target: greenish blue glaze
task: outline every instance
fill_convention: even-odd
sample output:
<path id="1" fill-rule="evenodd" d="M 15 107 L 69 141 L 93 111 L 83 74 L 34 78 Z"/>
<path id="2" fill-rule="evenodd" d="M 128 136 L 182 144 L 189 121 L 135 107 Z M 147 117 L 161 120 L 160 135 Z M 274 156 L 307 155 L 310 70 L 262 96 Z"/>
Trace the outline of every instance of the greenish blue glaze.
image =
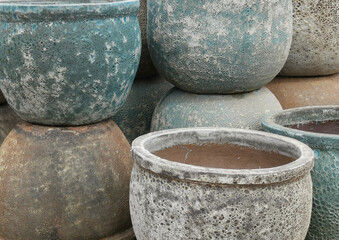
<path id="1" fill-rule="evenodd" d="M 139 1 L 120 0 L 111 2 L 105 1 L 89 3 L 72 3 L 72 1 L 53 3 L 34 1 L 7 3 L 0 3 L 0 77 L 0 86 L 9 104 L 22 119 L 34 123 L 52 125 L 79 125 L 97 122 L 112 117 L 123 104 L 129 92 L 135 76 L 140 58 L 141 46 L 140 30 L 137 17 Z"/>
<path id="2" fill-rule="evenodd" d="M 325 106 L 321 107 L 309 107 L 286 110 L 276 114 L 265 116 L 262 121 L 263 130 L 273 133 L 294 138 L 308 145 L 314 150 L 315 156 L 315 165 L 311 173 L 313 182 L 313 206 L 311 222 L 308 234 L 306 239 L 311 240 L 330 240 L 339 239 L 339 135 L 314 133 L 292 129 L 284 126 L 316 121 L 320 121 L 339 120 L 339 106 Z"/>
<path id="3" fill-rule="evenodd" d="M 282 107 L 276 98 L 266 87 L 249 93 L 243 93 L 227 95 L 219 95 L 195 94 L 182 91 L 174 87 L 164 96 L 155 109 L 152 120 L 151 131 L 156 131 L 177 128 L 200 127 L 227 127 L 259 130 L 262 117 L 267 113 L 274 113 L 282 111 Z"/>
<path id="4" fill-rule="evenodd" d="M 157 104 L 169 89 L 173 87 L 173 85 L 158 76 L 153 78 L 145 79 L 136 79 L 133 84 L 130 94 L 128 96 L 126 101 L 120 110 L 114 115 L 113 119 L 123 132 L 130 143 L 136 138 L 140 136 L 150 132 L 151 122 L 152 116 L 155 108 Z"/>
<path id="5" fill-rule="evenodd" d="M 234 0 L 208 1 L 186 0 L 148 0 L 148 45 L 153 62 L 159 73 L 181 90 L 197 93 L 225 93 L 244 92 L 257 89 L 265 85 L 277 75 L 283 66 L 287 58 L 291 44 L 292 36 L 292 0 L 248 0 L 244 1 Z"/>

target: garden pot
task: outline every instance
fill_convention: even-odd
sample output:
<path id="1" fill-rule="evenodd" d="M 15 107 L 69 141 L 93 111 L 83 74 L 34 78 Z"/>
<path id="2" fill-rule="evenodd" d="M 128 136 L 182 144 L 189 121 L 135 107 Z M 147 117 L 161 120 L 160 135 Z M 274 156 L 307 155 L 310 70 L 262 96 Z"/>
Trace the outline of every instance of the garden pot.
<path id="1" fill-rule="evenodd" d="M 248 93 L 225 95 L 207 95 L 195 94 L 182 91 L 174 87 L 167 93 L 159 103 L 154 112 L 152 120 L 151 131 L 155 131 L 176 128 L 199 127 L 229 127 L 261 130 L 261 119 L 267 112 L 274 113 L 282 111 L 282 108 L 273 94 L 266 88 L 262 88 L 259 90 Z"/>
<path id="2" fill-rule="evenodd" d="M 20 120 L 20 119 L 7 104 L 3 104 L 5 105 L 0 105 L 0 146 L 4 140 L 9 133 L 15 126 Z"/>
<path id="3" fill-rule="evenodd" d="M 336 73 L 339 73 L 339 49 L 338 45 L 339 33 L 338 27 L 339 23 L 338 14 L 338 2 L 331 0 L 312 1 L 308 0 L 292 0 L 294 12 L 293 21 L 293 38 L 290 52 L 286 63 L 280 74 L 284 76 L 311 76 L 328 75 Z"/>
<path id="4" fill-rule="evenodd" d="M 124 133 L 127 139 L 131 142 L 139 136 L 150 132 L 151 123 L 152 115 L 157 104 L 169 89 L 174 86 L 162 78 L 158 76 L 150 78 L 146 79 L 136 79 L 132 85 L 132 89 L 125 103 L 115 116 L 112 118 Z"/>
<path id="5" fill-rule="evenodd" d="M 198 239 L 283 239 L 304 240 L 310 220 L 312 203 L 312 185 L 310 171 L 313 165 L 313 152 L 309 147 L 295 140 L 257 131 L 221 128 L 190 128 L 188 129 L 175 129 L 151 133 L 137 138 L 132 145 L 132 152 L 135 162 L 132 172 L 130 190 L 130 205 L 133 227 L 137 240 Z"/>
<path id="6" fill-rule="evenodd" d="M 151 77 L 157 75 L 156 69 L 155 68 L 153 64 L 149 53 L 147 41 L 147 0 L 140 0 L 140 7 L 139 11 L 138 16 L 141 32 L 142 45 L 140 62 L 136 77 L 137 78 L 144 78 Z"/>
<path id="7" fill-rule="evenodd" d="M 91 125 L 78 127 L 53 127 L 34 125 L 23 123 L 19 124 L 12 130 L 3 143 L 0 150 L 0 238 L 6 239 L 99 239 L 112 236 L 131 228 L 128 202 L 129 184 L 133 161 L 131 156 L 129 143 L 115 123 L 111 120 Z"/>
<path id="8" fill-rule="evenodd" d="M 0 104 L 2 104 L 6 103 L 6 99 L 4 97 L 2 92 L 0 90 Z"/>
<path id="9" fill-rule="evenodd" d="M 339 233 L 339 210 L 338 206 L 339 182 L 339 105 L 335 106 L 320 106 L 299 108 L 286 110 L 280 113 L 267 116 L 263 119 L 263 129 L 272 133 L 292 137 L 305 143 L 313 149 L 315 154 L 315 166 L 312 171 L 313 189 L 314 194 L 313 199 L 313 207 L 311 223 L 307 239 L 310 240 L 331 240 L 338 239 Z M 295 129 L 290 127 L 296 124 Z"/>
<path id="10" fill-rule="evenodd" d="M 339 105 L 339 73 L 334 75 L 318 77 L 278 77 L 271 82 L 266 86 L 274 94 L 281 104 L 284 109 L 294 108 L 301 107 L 309 106 L 330 105 Z"/>
<path id="11" fill-rule="evenodd" d="M 210 1 L 182 0 L 148 0 L 148 47 L 154 64 L 158 72 L 177 87 L 188 92 L 212 94 L 220 94 L 240 92 L 245 92 L 261 88 L 274 78 L 281 70 L 287 58 L 292 38 L 292 0 L 249 0 L 245 1 L 233 0 Z"/>
<path id="12" fill-rule="evenodd" d="M 141 46 L 140 31 L 137 16 L 139 5 L 139 0 L 129 0 L 75 1 L 71 0 L 51 3 L 32 0 L 28 1 L 0 2 L 0 54 L 6 57 L 0 58 L 0 86 L 9 104 L 22 119 L 30 122 L 48 125 L 82 125 L 100 121 L 112 117 L 122 105 L 127 97 L 138 67 Z"/>

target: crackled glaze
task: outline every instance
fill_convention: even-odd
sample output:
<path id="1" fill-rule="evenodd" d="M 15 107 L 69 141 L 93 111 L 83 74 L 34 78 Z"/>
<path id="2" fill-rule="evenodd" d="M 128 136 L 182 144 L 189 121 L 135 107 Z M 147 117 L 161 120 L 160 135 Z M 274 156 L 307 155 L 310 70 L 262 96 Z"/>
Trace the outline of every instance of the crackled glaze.
<path id="1" fill-rule="evenodd" d="M 338 18 L 339 1 L 335 0 L 293 0 L 293 38 L 290 52 L 286 63 L 280 74 L 284 76 L 314 76 L 334 74 L 339 72 L 339 16 Z"/>
<path id="2" fill-rule="evenodd" d="M 190 93 L 182 91 L 174 87 L 166 94 L 155 109 L 152 121 L 151 131 L 175 128 L 192 127 L 229 127 L 261 130 L 261 118 L 268 113 L 275 113 L 283 110 L 278 101 L 272 93 L 266 87 L 249 93 L 243 93 L 228 95 L 203 95 Z"/>
<path id="3" fill-rule="evenodd" d="M 122 1 L 81 1 L 81 4 L 76 1 L 47 2 L 33 1 L 0 2 L 0 54 L 5 57 L 0 58 L 0 86 L 9 104 L 22 119 L 31 122 L 50 125 L 75 125 L 88 124 L 112 117 L 123 104 L 129 92 L 138 67 L 141 48 L 140 30 L 137 18 L 139 1 L 120 0 Z"/>
<path id="4" fill-rule="evenodd" d="M 264 130 L 269 132 L 294 138 L 307 144 L 314 150 L 315 160 L 315 166 L 311 173 L 313 182 L 313 208 L 310 228 L 306 240 L 333 240 L 339 238 L 339 208 L 338 204 L 339 186 L 339 135 L 314 133 L 292 129 L 283 126 L 316 121 L 335 120 L 339 120 L 339 106 L 319 106 L 317 107 L 306 107 L 286 110 L 282 112 L 264 117 L 262 122 Z"/>
<path id="5" fill-rule="evenodd" d="M 188 92 L 203 93 L 229 93 L 249 91 L 257 89 L 265 85 L 277 75 L 283 66 L 287 58 L 292 38 L 292 0 L 232 0 L 210 1 L 182 0 L 148 0 L 148 45 L 153 62 L 159 73 L 177 87 Z"/>
<path id="6" fill-rule="evenodd" d="M 37 240 L 56 239 L 60 240 L 81 239 L 99 239 L 112 236 L 131 228 L 128 203 L 129 183 L 133 162 L 130 151 L 130 145 L 114 121 L 110 120 L 86 126 L 76 127 L 54 127 L 34 125 L 26 123 L 19 124 L 8 134 L 0 149 L 0 239 L 31 239 Z"/>
<path id="7" fill-rule="evenodd" d="M 132 151 L 135 162 L 132 173 L 130 188 L 130 203 L 131 215 L 134 231 L 138 240 L 146 240 L 199 239 L 203 240 L 212 239 L 227 239 L 231 240 L 248 239 L 271 239 L 304 240 L 310 220 L 312 204 L 312 187 L 310 171 L 313 165 L 313 152 L 309 147 L 295 140 L 271 134 L 255 131 L 221 128 L 191 128 L 169 130 L 151 133 L 137 138 L 132 145 Z M 226 142 L 268 151 L 273 151 L 298 159 L 290 163 L 274 168 L 245 170 L 208 168 L 173 162 L 157 157 L 151 153 L 162 149 L 182 144 L 226 143 Z"/>
<path id="8" fill-rule="evenodd" d="M 136 79 L 133 84 L 130 94 L 128 96 L 126 101 L 122 107 L 115 115 L 112 119 L 114 120 L 123 132 L 130 143 L 136 138 L 142 135 L 150 132 L 151 122 L 153 113 L 156 106 L 160 100 L 167 92 L 167 91 L 174 86 L 160 77 L 158 76 L 153 78 L 143 79 Z"/>

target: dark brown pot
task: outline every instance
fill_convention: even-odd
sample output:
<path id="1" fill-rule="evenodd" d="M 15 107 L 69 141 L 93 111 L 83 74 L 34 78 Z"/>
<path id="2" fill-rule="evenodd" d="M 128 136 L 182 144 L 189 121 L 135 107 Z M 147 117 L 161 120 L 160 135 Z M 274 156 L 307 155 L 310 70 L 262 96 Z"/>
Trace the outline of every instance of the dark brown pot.
<path id="1" fill-rule="evenodd" d="M 309 106 L 328 105 L 339 105 L 339 74 L 334 75 L 319 77 L 277 77 L 265 87 L 271 90 L 278 100 L 284 109 L 288 109 L 293 108 Z"/>
<path id="2" fill-rule="evenodd" d="M 13 129 L 3 143 L 0 150 L 0 238 L 9 239 L 98 239 L 108 237 L 123 232 L 131 227 L 128 204 L 129 184 L 132 162 L 129 143 L 115 123 L 111 120 L 87 126 L 75 127 L 52 127 L 32 125 L 27 123 L 20 123 Z"/>

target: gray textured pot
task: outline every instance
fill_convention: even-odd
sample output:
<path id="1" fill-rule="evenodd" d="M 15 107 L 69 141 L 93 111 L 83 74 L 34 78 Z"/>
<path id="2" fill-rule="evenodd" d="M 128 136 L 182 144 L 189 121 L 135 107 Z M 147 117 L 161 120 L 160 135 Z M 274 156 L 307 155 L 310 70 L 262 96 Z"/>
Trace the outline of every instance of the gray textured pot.
<path id="1" fill-rule="evenodd" d="M 159 73 L 178 88 L 190 92 L 207 94 L 245 92 L 261 88 L 274 78 L 281 70 L 287 59 L 292 39 L 292 0 L 230 0 L 208 1 L 186 0 L 148 0 L 148 14 L 147 37 L 149 50 L 154 64 Z"/>
<path id="2" fill-rule="evenodd" d="M 334 74 L 339 72 L 339 19 L 338 14 L 339 4 L 337 0 L 323 0 L 319 1 L 305 0 L 292 0 L 294 12 L 293 21 L 293 38 L 290 52 L 286 63 L 280 74 L 284 76 L 314 76 Z"/>
<path id="3" fill-rule="evenodd" d="M 197 127 L 228 127 L 252 129 L 257 130 L 261 130 L 261 118 L 268 113 L 275 113 L 283 110 L 276 97 L 265 87 L 255 91 L 247 93 L 227 95 L 203 95 L 190 93 L 182 91 L 176 88 L 171 89 L 163 98 L 159 103 L 154 112 L 152 122 L 151 131 L 161 130 L 174 128 Z"/>
<path id="4" fill-rule="evenodd" d="M 139 136 L 150 132 L 151 122 L 153 113 L 156 106 L 160 100 L 173 85 L 166 81 L 159 76 L 150 78 L 146 79 L 136 79 L 133 84 L 130 94 L 128 96 L 126 101 L 120 110 L 114 115 L 113 119 L 123 132 L 130 143 Z"/>
<path id="5" fill-rule="evenodd" d="M 223 239 L 259 239 L 304 240 L 309 225 L 312 203 L 312 185 L 310 171 L 313 165 L 313 153 L 311 149 L 302 143 L 292 139 L 262 132 L 238 129 L 216 128 L 192 128 L 190 129 L 177 129 L 155 132 L 137 138 L 132 145 L 132 152 L 135 162 L 132 172 L 130 188 L 130 208 L 133 228 L 138 240 Z M 287 164 L 272 168 L 250 169 L 244 170 L 201 167 L 169 161 L 155 156 L 152 152 L 183 144 L 212 144 L 230 143 L 278 153 L 298 159 Z"/>
<path id="6" fill-rule="evenodd" d="M 0 146 L 9 133 L 15 126 L 20 120 L 19 116 L 6 104 L 2 105 L 0 105 Z"/>
<path id="7" fill-rule="evenodd" d="M 293 129 L 286 127 L 287 125 L 300 124 L 315 121 L 319 122 L 332 120 L 339 121 L 339 105 L 333 106 L 321 106 L 298 108 L 286 110 L 280 113 L 269 115 L 264 117 L 262 122 L 264 130 L 269 132 L 294 138 L 307 144 L 314 150 L 315 156 L 315 166 L 312 172 L 312 179 L 314 184 L 313 188 L 314 194 L 313 199 L 313 208 L 311 222 L 307 239 L 310 240 L 330 240 L 339 239 L 339 185 L 339 134 L 330 134 L 316 133 Z"/>

